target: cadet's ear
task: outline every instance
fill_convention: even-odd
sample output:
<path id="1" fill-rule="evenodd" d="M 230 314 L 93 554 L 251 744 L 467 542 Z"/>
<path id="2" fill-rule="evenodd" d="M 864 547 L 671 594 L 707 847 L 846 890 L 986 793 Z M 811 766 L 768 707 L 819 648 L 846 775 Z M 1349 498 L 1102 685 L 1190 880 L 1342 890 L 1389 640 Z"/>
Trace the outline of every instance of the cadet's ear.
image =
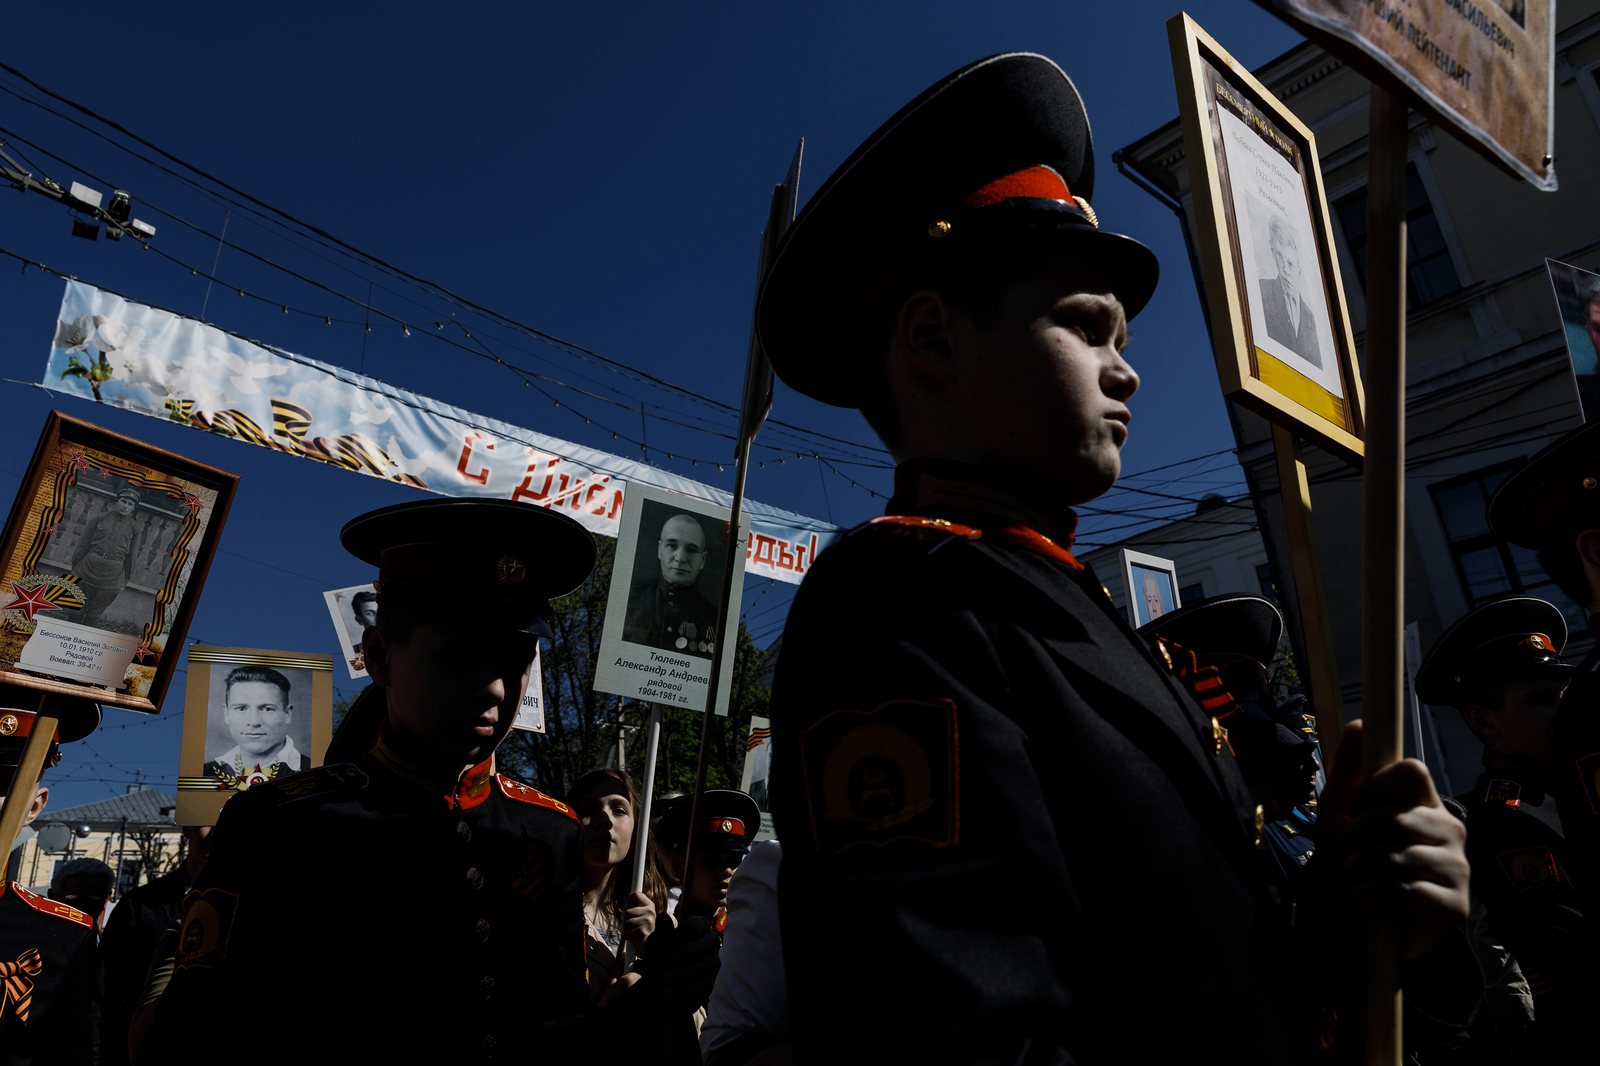
<path id="1" fill-rule="evenodd" d="M 387 657 L 387 642 L 381 630 L 375 626 L 370 626 L 365 629 L 363 636 L 363 655 L 365 667 L 371 680 L 381 686 L 389 686 L 392 677 Z"/>
<path id="2" fill-rule="evenodd" d="M 1497 715 L 1490 709 L 1477 704 L 1470 704 L 1461 712 L 1470 730 L 1488 745 L 1493 746 L 1493 742 L 1502 736 Z"/>
<path id="3" fill-rule="evenodd" d="M 29 825 L 40 815 L 47 805 L 49 796 L 49 790 L 47 786 L 40 785 L 36 789 L 33 797 L 24 815 L 23 826 Z"/>
<path id="4" fill-rule="evenodd" d="M 895 352 L 911 369 L 944 385 L 960 377 L 949 340 L 952 322 L 952 311 L 942 296 L 929 290 L 912 294 L 902 305 L 898 316 Z"/>

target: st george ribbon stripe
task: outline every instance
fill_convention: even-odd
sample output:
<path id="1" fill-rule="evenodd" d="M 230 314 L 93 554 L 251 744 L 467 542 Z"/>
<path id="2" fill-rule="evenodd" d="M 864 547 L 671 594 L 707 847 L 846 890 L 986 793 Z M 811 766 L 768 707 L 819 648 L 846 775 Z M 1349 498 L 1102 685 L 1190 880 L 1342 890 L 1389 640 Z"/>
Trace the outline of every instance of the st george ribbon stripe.
<path id="1" fill-rule="evenodd" d="M 332 657 L 315 658 L 288 656 L 277 656 L 207 651 L 191 648 L 188 653 L 189 662 L 272 666 L 287 668 L 332 671 Z"/>

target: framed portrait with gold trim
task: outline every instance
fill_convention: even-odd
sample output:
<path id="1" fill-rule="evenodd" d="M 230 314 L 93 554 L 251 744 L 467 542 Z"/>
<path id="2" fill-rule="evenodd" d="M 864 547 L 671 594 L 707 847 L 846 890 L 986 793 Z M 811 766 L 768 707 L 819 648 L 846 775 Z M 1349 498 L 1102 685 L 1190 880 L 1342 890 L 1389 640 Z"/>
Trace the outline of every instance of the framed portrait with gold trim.
<path id="1" fill-rule="evenodd" d="M 238 476 L 54 411 L 48 418 L 0 539 L 0 683 L 95 700 L 103 705 L 157 714 L 182 652 L 184 639 L 236 490 Z"/>
<path id="2" fill-rule="evenodd" d="M 183 735 L 180 753 L 176 820 L 179 825 L 212 825 L 226 800 L 242 791 L 321 765 L 332 738 L 332 656 L 254 649 L 198 646 L 189 647 Z"/>
<path id="3" fill-rule="evenodd" d="M 1196 229 L 1219 377 L 1225 398 L 1299 434 L 1358 466 L 1364 451 L 1364 410 L 1362 386 L 1313 131 L 1185 14 L 1168 21 Z"/>

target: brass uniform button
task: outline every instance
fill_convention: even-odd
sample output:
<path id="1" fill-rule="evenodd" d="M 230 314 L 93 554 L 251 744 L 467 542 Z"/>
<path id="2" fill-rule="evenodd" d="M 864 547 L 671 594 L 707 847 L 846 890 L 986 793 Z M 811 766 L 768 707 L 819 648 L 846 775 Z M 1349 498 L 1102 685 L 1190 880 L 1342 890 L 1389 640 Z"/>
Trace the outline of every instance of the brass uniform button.
<path id="1" fill-rule="evenodd" d="M 945 237 L 952 231 L 952 223 L 942 219 L 937 219 L 930 222 L 928 226 L 928 232 L 930 236 L 936 239 Z"/>
<path id="2" fill-rule="evenodd" d="M 491 976 L 485 976 L 479 983 L 477 990 L 480 996 L 485 999 L 489 998 L 495 986 L 495 979 Z"/>
<path id="3" fill-rule="evenodd" d="M 1257 804 L 1255 808 L 1254 821 L 1255 831 L 1254 844 L 1259 845 L 1261 841 L 1265 821 L 1264 816 L 1264 809 L 1261 804 Z"/>
<path id="4" fill-rule="evenodd" d="M 1584 489 L 1589 490 L 1596 488 L 1597 484 L 1600 484 L 1594 476 L 1587 476 L 1582 479 L 1581 485 Z"/>
<path id="5" fill-rule="evenodd" d="M 474 889 L 481 889 L 484 882 L 483 874 L 475 867 L 469 867 L 466 872 L 466 879 L 470 887 Z"/>
<path id="6" fill-rule="evenodd" d="M 485 942 L 489 939 L 490 933 L 490 924 L 487 919 L 479 919 L 475 924 L 474 929 L 475 937 L 480 943 Z"/>
<path id="7" fill-rule="evenodd" d="M 465 821 L 458 821 L 456 828 L 456 833 L 461 841 L 465 843 L 470 841 L 472 836 L 472 830 Z"/>

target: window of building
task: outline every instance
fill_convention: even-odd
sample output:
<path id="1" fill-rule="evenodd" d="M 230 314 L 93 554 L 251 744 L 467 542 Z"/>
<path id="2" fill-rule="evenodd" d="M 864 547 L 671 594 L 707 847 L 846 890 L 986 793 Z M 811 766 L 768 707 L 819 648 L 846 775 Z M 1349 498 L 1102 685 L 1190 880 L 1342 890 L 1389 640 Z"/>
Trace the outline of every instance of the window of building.
<path id="1" fill-rule="evenodd" d="M 1415 164 L 1409 164 L 1406 175 L 1407 211 L 1408 309 L 1424 305 L 1461 288 L 1440 227 Z M 1335 206 L 1356 269 L 1357 279 L 1364 293 L 1367 250 L 1367 191 L 1363 189 L 1337 202 Z"/>
<path id="2" fill-rule="evenodd" d="M 1519 460 L 1432 486 L 1433 497 L 1448 538 L 1459 575 L 1472 607 L 1504 593 L 1525 593 L 1552 602 L 1564 613 L 1572 636 L 1588 631 L 1587 614 L 1550 580 L 1539 565 L 1536 552 L 1509 544 L 1488 529 L 1485 512 L 1488 500 L 1505 476 L 1519 464 Z"/>
<path id="3" fill-rule="evenodd" d="M 1180 588 L 1179 597 L 1182 604 L 1186 606 L 1202 601 L 1205 596 L 1203 583 L 1195 583 Z"/>

